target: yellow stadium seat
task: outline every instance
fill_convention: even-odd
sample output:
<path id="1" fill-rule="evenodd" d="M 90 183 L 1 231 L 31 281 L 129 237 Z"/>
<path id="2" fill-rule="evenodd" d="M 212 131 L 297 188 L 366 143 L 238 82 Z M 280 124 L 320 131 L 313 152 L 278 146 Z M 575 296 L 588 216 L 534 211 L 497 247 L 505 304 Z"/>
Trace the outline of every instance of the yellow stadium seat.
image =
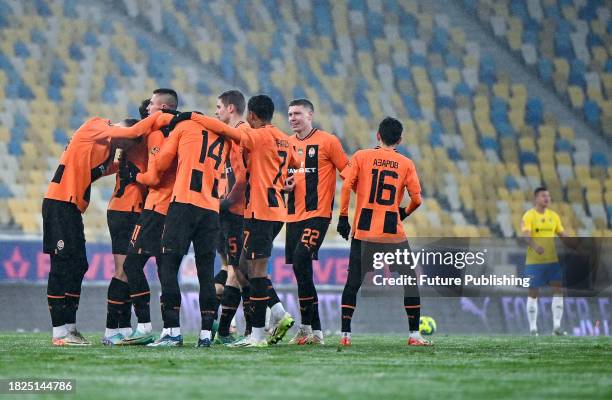
<path id="1" fill-rule="evenodd" d="M 584 101 L 584 95 L 583 90 L 579 86 L 571 85 L 568 88 L 568 93 L 572 107 L 575 109 L 581 109 L 583 105 Z"/>

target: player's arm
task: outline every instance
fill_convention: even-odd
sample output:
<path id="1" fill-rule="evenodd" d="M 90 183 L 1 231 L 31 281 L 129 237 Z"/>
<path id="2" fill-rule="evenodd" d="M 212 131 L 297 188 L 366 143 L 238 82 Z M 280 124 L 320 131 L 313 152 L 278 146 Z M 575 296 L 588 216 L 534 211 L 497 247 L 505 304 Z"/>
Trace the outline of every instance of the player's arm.
<path id="1" fill-rule="evenodd" d="M 407 188 L 409 194 L 410 200 L 408 207 L 404 208 L 400 207 L 400 216 L 401 220 L 403 220 L 414 212 L 422 203 L 420 182 L 413 163 L 411 161 L 411 166 L 406 177 L 405 187 Z"/>
<path id="2" fill-rule="evenodd" d="M 342 172 L 349 162 L 348 158 L 345 153 L 343 149 L 342 145 L 339 139 L 335 136 L 331 138 L 330 155 L 330 159 L 335 168 L 340 172 Z"/>
<path id="3" fill-rule="evenodd" d="M 522 225 L 521 229 L 524 241 L 526 242 L 527 246 L 532 248 L 537 254 L 542 254 L 544 251 L 543 247 L 536 243 L 532 236 L 532 217 L 531 213 L 524 213 L 522 220 Z"/>
<path id="4" fill-rule="evenodd" d="M 159 129 L 158 125 L 173 118 L 172 115 L 163 113 L 158 111 L 159 112 L 154 113 L 130 127 L 124 127 L 112 125 L 108 126 L 101 134 L 101 135 L 112 138 L 135 138 L 151 132 L 151 131 Z M 158 117 L 161 120 L 158 122 Z"/>
<path id="5" fill-rule="evenodd" d="M 155 154 L 159 153 L 159 148 L 153 148 L 150 152 L 150 157 L 148 158 L 147 171 L 136 174 L 136 182 L 140 183 L 147 186 L 155 186 L 159 184 L 160 180 L 160 173 L 158 170 Z"/>
<path id="6" fill-rule="evenodd" d="M 341 174 L 344 179 L 341 190 L 339 218 L 337 229 L 338 233 L 347 241 L 350 233 L 350 225 L 348 221 L 348 210 L 350 201 L 351 193 L 356 187 L 358 182 L 359 168 L 358 158 L 354 156 L 352 161 L 344 169 Z"/>
<path id="7" fill-rule="evenodd" d="M 212 131 L 219 135 L 223 136 L 236 142 L 241 143 L 242 132 L 238 129 L 232 127 L 214 118 L 203 115 L 193 112 L 190 117 L 191 120 L 196 122 L 203 126 L 204 128 Z"/>

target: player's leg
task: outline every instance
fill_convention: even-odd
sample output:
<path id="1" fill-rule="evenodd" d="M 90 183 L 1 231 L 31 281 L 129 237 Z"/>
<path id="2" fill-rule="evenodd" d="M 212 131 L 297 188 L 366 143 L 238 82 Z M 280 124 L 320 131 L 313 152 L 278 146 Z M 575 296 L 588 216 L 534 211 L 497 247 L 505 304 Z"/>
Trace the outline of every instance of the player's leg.
<path id="1" fill-rule="evenodd" d="M 162 316 L 165 332 L 160 338 L 147 346 L 155 347 L 182 346 L 183 342 L 180 325 L 181 294 L 178 279 L 178 272 L 184 255 L 188 252 L 194 232 L 197 227 L 198 220 L 191 205 L 182 203 L 172 202 L 165 220 L 165 225 L 161 244 L 162 252 L 159 258 L 160 267 Z"/>
<path id="2" fill-rule="evenodd" d="M 199 209 L 196 213 L 201 214 L 195 231 L 193 237 L 194 251 L 199 284 L 199 302 L 201 314 L 201 329 L 197 346 L 200 347 L 210 347 L 212 340 L 212 330 L 216 312 L 219 304 L 215 293 L 214 264 L 216 245 L 215 241 L 219 234 L 219 224 L 218 213 L 208 210 Z"/>
<path id="3" fill-rule="evenodd" d="M 239 259 L 239 268 L 236 270 L 238 278 L 241 274 L 245 279 L 246 283 L 241 283 L 241 293 L 243 309 L 243 313 L 245 318 L 245 325 L 244 338 L 250 336 L 252 329 L 253 304 L 251 301 L 251 290 L 250 281 L 248 273 L 248 262 L 243 251 Z"/>
<path id="4" fill-rule="evenodd" d="M 411 346 L 429 346 L 433 343 L 422 337 L 419 329 L 421 306 L 421 300 L 418 285 L 406 285 L 403 286 L 404 292 L 404 308 L 408 319 L 409 329 L 409 336 L 407 344 Z M 405 267 L 399 272 L 412 278 L 415 283 L 416 281 L 416 274 L 414 270 L 408 267 Z"/>
<path id="5" fill-rule="evenodd" d="M 539 288 L 544 284 L 544 278 L 542 265 L 535 264 L 525 265 L 525 276 L 529 279 L 528 298 L 527 296 L 526 308 L 529 325 L 530 334 L 536 336 L 538 335 L 537 325 L 538 309 L 538 304 Z"/>
<path id="6" fill-rule="evenodd" d="M 123 266 L 128 279 L 129 293 L 138 322 L 136 330 L 123 340 L 122 344 L 135 344 L 142 345 L 147 344 L 156 339 L 152 331 L 150 309 L 151 291 L 144 270 L 146 263 L 151 256 L 156 256 L 158 276 L 160 275 L 160 269 L 159 255 L 161 251 L 161 240 L 163 232 L 165 219 L 165 215 L 149 210 L 144 210 L 135 225 L 129 241 L 127 256 Z"/>
<path id="7" fill-rule="evenodd" d="M 341 300 L 341 330 L 342 334 L 340 342 L 341 346 L 351 346 L 351 323 L 353 314 L 356 308 L 357 295 L 362 283 L 363 278 L 361 260 L 361 241 L 357 239 L 353 238 L 351 242 L 347 280 L 344 287 Z"/>
<path id="8" fill-rule="evenodd" d="M 235 341 L 235 337 L 230 334 L 230 326 L 233 319 L 240 304 L 241 298 L 241 291 L 239 282 L 234 271 L 234 267 L 230 265 L 228 269 L 228 275 L 221 303 L 221 313 L 218 332 L 215 338 L 215 343 L 222 344 L 228 344 Z"/>
<path id="9" fill-rule="evenodd" d="M 563 277 L 561 267 L 559 263 L 555 263 L 548 266 L 548 274 L 549 284 L 552 290 L 552 300 L 551 304 L 553 319 L 553 335 L 562 336 L 568 333 L 561 330 L 561 325 L 564 309 L 564 302 L 562 281 Z"/>
<path id="10" fill-rule="evenodd" d="M 80 295 L 80 283 L 82 276 L 79 269 L 86 269 L 86 256 L 84 230 L 81 214 L 74 204 L 44 198 L 42 207 L 43 225 L 43 252 L 50 255 L 50 268 L 47 289 L 47 299 L 52 322 L 53 332 L 52 344 L 57 345 L 86 345 L 90 343 L 80 335 L 76 336 L 70 331 L 75 329 L 76 309 Z M 67 300 L 66 292 L 76 295 Z M 79 282 L 78 291 L 74 289 L 76 285 L 75 281 Z M 82 264 L 85 259 L 85 268 Z"/>

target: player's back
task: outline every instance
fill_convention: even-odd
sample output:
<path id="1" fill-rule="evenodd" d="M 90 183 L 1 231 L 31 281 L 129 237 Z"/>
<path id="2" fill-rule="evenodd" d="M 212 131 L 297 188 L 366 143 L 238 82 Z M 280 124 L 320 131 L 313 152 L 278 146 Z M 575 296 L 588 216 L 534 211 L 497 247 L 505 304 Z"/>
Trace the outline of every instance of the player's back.
<path id="1" fill-rule="evenodd" d="M 377 242 L 399 242 L 407 239 L 399 216 L 399 209 L 406 188 L 411 193 L 420 193 L 420 186 L 414 164 L 410 159 L 400 154 L 394 149 L 378 147 L 374 149 L 360 150 L 354 155 L 350 165 L 342 174 L 349 181 L 356 193 L 356 208 L 354 224 L 355 239 Z"/>
<path id="2" fill-rule="evenodd" d="M 247 183 L 245 217 L 271 221 L 285 221 L 287 211 L 284 198 L 281 193 L 285 183 L 288 167 L 294 160 L 293 151 L 286 134 L 272 125 L 266 125 L 260 128 L 245 130 L 242 135 L 241 146 L 249 152 L 247 163 Z"/>
<path id="3" fill-rule="evenodd" d="M 92 118 L 84 123 L 74 134 L 61 157 L 59 165 L 48 187 L 45 198 L 75 203 L 81 212 L 85 211 L 89 202 L 91 185 L 92 181 L 103 175 L 110 153 L 110 139 L 104 136 L 98 138 L 99 132 L 103 130 L 109 126 L 109 121 L 99 118 Z"/>
<path id="4" fill-rule="evenodd" d="M 171 134 L 169 143 L 174 140 L 178 140 L 178 148 L 177 153 L 178 159 L 176 179 L 172 196 L 172 201 L 191 204 L 218 212 L 220 195 L 219 190 L 219 184 L 231 143 L 215 133 L 211 131 L 204 130 L 200 124 L 192 121 L 185 121 L 178 125 Z"/>

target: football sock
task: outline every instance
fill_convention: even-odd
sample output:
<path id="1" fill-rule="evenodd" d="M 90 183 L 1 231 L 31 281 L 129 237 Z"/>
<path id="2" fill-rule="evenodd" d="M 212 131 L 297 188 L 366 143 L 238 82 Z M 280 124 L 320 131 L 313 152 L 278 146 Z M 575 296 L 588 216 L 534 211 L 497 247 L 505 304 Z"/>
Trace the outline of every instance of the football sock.
<path id="1" fill-rule="evenodd" d="M 147 322 L 149 323 L 138 323 L 137 326 L 137 331 L 143 333 L 148 333 L 152 332 L 152 326 L 151 322 Z"/>
<path id="2" fill-rule="evenodd" d="M 113 328 L 114 329 L 108 328 L 107 329 L 106 327 L 104 336 L 107 337 L 111 337 L 119 333 L 120 333 L 119 329 Z"/>
<path id="3" fill-rule="evenodd" d="M 264 277 L 259 277 L 257 278 L 250 278 L 250 284 L 251 294 L 250 299 L 253 309 L 253 313 L 251 321 L 254 333 L 255 328 L 264 328 L 265 324 L 267 303 L 270 299 L 268 285 L 268 279 Z"/>
<path id="4" fill-rule="evenodd" d="M 272 321 L 274 321 L 278 322 L 279 321 L 285 316 L 286 312 L 281 302 L 278 302 L 271 307 L 271 313 Z"/>
<path id="5" fill-rule="evenodd" d="M 319 315 L 318 299 L 318 295 L 315 289 L 314 298 L 314 299 L 312 307 L 313 308 L 312 325 L 314 331 L 321 331 L 321 323 Z"/>
<path id="6" fill-rule="evenodd" d="M 200 340 L 207 339 L 211 339 L 211 331 L 209 330 L 201 330 L 200 335 L 199 333 L 199 338 Z"/>
<path id="7" fill-rule="evenodd" d="M 410 332 L 419 331 L 420 309 L 420 297 L 404 297 L 404 307 L 408 318 L 409 328 Z"/>
<path id="8" fill-rule="evenodd" d="M 144 272 L 144 268 L 149 257 L 148 255 L 128 253 L 124 265 L 124 269 L 127 276 L 130 293 L 130 298 L 139 323 L 147 323 L 151 321 L 150 316 L 150 289 Z"/>
<path id="9" fill-rule="evenodd" d="M 564 307 L 563 296 L 553 295 L 552 300 L 551 309 L 552 307 L 553 321 L 553 325 L 554 329 L 559 329 L 561 325 L 562 316 L 563 316 Z"/>
<path id="10" fill-rule="evenodd" d="M 202 319 L 201 320 L 201 330 L 212 330 L 213 323 L 216 317 L 217 310 L 219 305 L 217 301 L 216 294 L 214 276 L 214 265 L 215 253 L 212 251 L 201 251 L 196 245 L 195 250 L 195 257 L 197 273 L 199 284 L 199 302 Z"/>
<path id="11" fill-rule="evenodd" d="M 126 292 L 122 289 L 125 288 L 121 285 L 125 283 L 116 278 L 112 278 L 108 288 L 107 297 L 107 313 L 106 328 L 111 329 L 115 329 L 119 328 L 119 323 L 126 299 Z"/>
<path id="12" fill-rule="evenodd" d="M 65 301 L 64 323 L 76 323 L 76 316 L 79 305 L 82 282 L 88 267 L 88 263 L 86 257 L 78 257 L 70 261 L 70 271 L 66 274 Z"/>
<path id="13" fill-rule="evenodd" d="M 355 306 L 348 305 L 342 304 L 341 309 L 342 317 L 341 328 L 342 332 L 351 332 L 351 322 L 352 318 L 355 308 Z"/>
<path id="14" fill-rule="evenodd" d="M 161 273 L 160 271 L 162 291 L 161 298 L 162 316 L 164 323 L 164 328 L 174 328 L 180 326 L 180 316 L 181 294 L 177 276 L 183 256 L 179 254 L 166 253 L 161 255 L 160 259 L 161 263 Z M 202 287 L 199 291 L 202 292 Z"/>
<path id="15" fill-rule="evenodd" d="M 52 330 L 53 331 L 52 336 L 53 334 L 53 338 L 60 338 L 65 336 L 69 333 L 68 332 L 66 328 L 65 325 L 61 325 L 63 326 L 54 326 Z"/>
<path id="16" fill-rule="evenodd" d="M 252 317 L 252 304 L 250 300 L 250 286 L 246 286 L 242 288 L 241 294 L 243 307 L 243 312 L 245 320 L 245 337 L 251 332 L 252 325 L 251 321 Z"/>
<path id="17" fill-rule="evenodd" d="M 52 326 L 65 329 L 65 323 L 64 319 L 65 313 L 65 286 L 66 274 L 69 264 L 69 260 L 65 257 L 52 254 L 50 256 L 50 269 L 48 277 L 47 296 L 48 305 L 52 322 Z M 61 337 L 66 335 L 58 336 L 53 337 Z"/>
<path id="18" fill-rule="evenodd" d="M 119 328 L 126 330 L 124 332 L 131 331 L 131 323 L 132 307 L 132 303 L 130 297 L 129 287 L 128 283 L 123 281 L 119 280 L 119 289 L 121 292 L 121 296 L 124 300 L 124 305 L 121 307 L 120 312 L 118 323 Z"/>
<path id="19" fill-rule="evenodd" d="M 267 307 L 273 308 L 273 306 L 281 302 L 274 288 L 270 279 L 266 278 L 263 278 L 266 280 L 267 288 L 269 299 L 267 303 Z"/>
<path id="20" fill-rule="evenodd" d="M 251 336 L 254 340 L 261 341 L 265 339 L 265 331 L 263 327 L 253 327 L 252 330 Z"/>
<path id="21" fill-rule="evenodd" d="M 180 327 L 170 327 L 172 328 L 168 328 L 168 333 L 170 336 L 175 337 L 181 335 L 181 331 Z"/>
<path id="22" fill-rule="evenodd" d="M 214 279 L 214 283 L 223 286 L 227 285 L 226 284 L 228 274 L 227 270 L 222 269 L 215 275 Z"/>
<path id="23" fill-rule="evenodd" d="M 240 291 L 238 288 L 231 286 L 226 286 L 223 295 L 221 305 L 221 315 L 219 323 L 219 327 L 218 332 L 220 336 L 228 336 L 231 323 L 236 313 L 236 311 L 240 303 L 241 297 Z"/>
<path id="24" fill-rule="evenodd" d="M 528 297 L 527 302 L 527 307 L 526 305 L 527 311 L 530 330 L 531 331 L 536 331 L 537 329 L 537 319 L 538 309 L 537 298 Z"/>

